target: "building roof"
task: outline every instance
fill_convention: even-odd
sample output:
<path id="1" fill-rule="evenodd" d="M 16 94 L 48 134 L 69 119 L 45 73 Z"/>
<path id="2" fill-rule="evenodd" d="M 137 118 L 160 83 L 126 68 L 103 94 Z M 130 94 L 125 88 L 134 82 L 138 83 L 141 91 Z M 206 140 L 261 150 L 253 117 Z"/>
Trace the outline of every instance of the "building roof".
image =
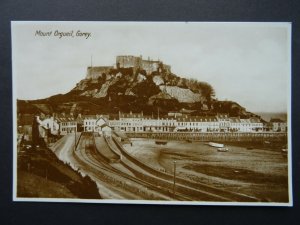
<path id="1" fill-rule="evenodd" d="M 108 120 L 109 119 L 109 115 L 100 115 L 96 114 L 98 115 L 82 115 L 83 120 L 91 119 L 96 120 L 102 118 L 105 120 Z"/>
<path id="2" fill-rule="evenodd" d="M 250 123 L 250 119 L 240 119 L 240 122 L 243 123 Z"/>
<path id="3" fill-rule="evenodd" d="M 102 128 L 107 127 L 112 128 L 106 124 L 104 124 L 100 126 Z"/>
<path id="4" fill-rule="evenodd" d="M 219 119 L 227 119 L 228 121 L 229 118 L 227 114 L 218 114 L 217 117 Z"/>
<path id="5" fill-rule="evenodd" d="M 131 113 L 133 112 L 128 113 L 124 113 L 120 112 L 119 114 L 119 118 L 143 118 L 143 113 Z"/>
<path id="6" fill-rule="evenodd" d="M 229 118 L 230 122 L 235 123 L 240 123 L 241 122 L 240 118 L 236 117 L 231 117 Z"/>
<path id="7" fill-rule="evenodd" d="M 216 122 L 217 120 L 217 118 L 213 116 L 204 116 L 206 117 L 202 116 L 179 116 L 175 118 L 178 120 L 176 121 L 181 122 Z"/>
<path id="8" fill-rule="evenodd" d="M 68 114 L 58 114 L 54 116 L 54 120 L 57 120 L 59 122 L 76 122 L 76 118 L 72 115 Z"/>
<path id="9" fill-rule="evenodd" d="M 156 114 L 156 116 L 145 115 L 144 117 L 143 115 L 143 119 L 146 120 L 175 120 L 177 119 L 173 116 L 163 115 L 164 116 L 159 116 L 159 119 Z"/>
<path id="10" fill-rule="evenodd" d="M 76 119 L 73 117 L 55 117 L 55 121 L 56 120 L 59 122 L 76 122 Z"/>

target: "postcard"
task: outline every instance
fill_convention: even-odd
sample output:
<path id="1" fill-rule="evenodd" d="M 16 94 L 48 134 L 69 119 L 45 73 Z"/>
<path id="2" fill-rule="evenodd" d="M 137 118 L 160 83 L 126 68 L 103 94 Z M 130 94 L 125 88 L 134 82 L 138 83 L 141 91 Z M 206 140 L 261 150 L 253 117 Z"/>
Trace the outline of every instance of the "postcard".
<path id="1" fill-rule="evenodd" d="M 13 201 L 20 201 L 152 204 L 270 206 L 292 206 L 291 139 L 291 23 L 197 22 L 86 22 L 38 21 L 13 21 L 11 25 L 12 31 L 12 60 L 14 135 L 14 170 Z"/>

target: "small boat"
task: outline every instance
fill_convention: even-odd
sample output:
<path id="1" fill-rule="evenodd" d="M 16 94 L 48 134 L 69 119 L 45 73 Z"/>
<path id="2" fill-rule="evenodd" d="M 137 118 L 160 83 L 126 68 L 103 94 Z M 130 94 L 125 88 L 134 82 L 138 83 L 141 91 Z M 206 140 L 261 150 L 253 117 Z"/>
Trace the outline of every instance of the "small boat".
<path id="1" fill-rule="evenodd" d="M 283 148 L 282 150 L 281 148 L 281 153 L 284 158 L 286 158 L 288 155 L 288 149 L 287 148 Z"/>
<path id="2" fill-rule="evenodd" d="M 214 147 L 219 148 L 223 148 L 224 146 L 224 144 L 219 143 L 209 142 L 208 145 Z"/>
<path id="3" fill-rule="evenodd" d="M 230 149 L 223 147 L 219 148 L 216 149 L 220 152 L 226 152 Z"/>
<path id="4" fill-rule="evenodd" d="M 187 139 L 186 142 L 191 143 L 194 141 L 191 139 Z"/>
<path id="5" fill-rule="evenodd" d="M 245 149 L 252 150 L 255 148 L 251 146 L 250 146 Z"/>
<path id="6" fill-rule="evenodd" d="M 167 143 L 167 141 L 165 140 L 157 140 L 154 142 L 158 145 L 166 145 Z"/>

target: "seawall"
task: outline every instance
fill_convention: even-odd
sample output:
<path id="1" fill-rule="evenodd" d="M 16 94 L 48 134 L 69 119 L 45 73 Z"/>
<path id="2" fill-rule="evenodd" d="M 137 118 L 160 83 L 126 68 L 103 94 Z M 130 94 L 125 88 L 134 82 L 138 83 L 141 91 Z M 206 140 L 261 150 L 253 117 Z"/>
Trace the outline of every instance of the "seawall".
<path id="1" fill-rule="evenodd" d="M 280 142 L 287 143 L 287 132 L 270 132 L 248 133 L 222 133 L 208 132 L 204 133 L 198 132 L 126 132 L 127 137 L 132 138 L 143 138 L 158 139 L 177 140 L 181 140 L 204 141 L 208 141 L 231 142 Z"/>

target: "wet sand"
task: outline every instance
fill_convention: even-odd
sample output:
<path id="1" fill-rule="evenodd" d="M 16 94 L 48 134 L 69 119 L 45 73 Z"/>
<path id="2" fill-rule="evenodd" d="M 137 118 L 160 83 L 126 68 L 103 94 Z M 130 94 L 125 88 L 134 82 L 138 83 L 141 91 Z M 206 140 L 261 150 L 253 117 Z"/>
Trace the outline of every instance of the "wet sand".
<path id="1" fill-rule="evenodd" d="M 176 175 L 198 182 L 206 183 L 220 188 L 249 195 L 259 198 L 264 202 L 288 202 L 288 174 L 287 157 L 281 153 L 278 149 L 262 149 L 254 148 L 250 150 L 245 147 L 226 145 L 229 150 L 228 152 L 220 152 L 215 148 L 207 145 L 201 142 L 169 141 L 166 145 L 159 145 L 155 144 L 155 140 L 136 138 L 131 140 L 134 145 L 125 144 L 124 147 L 132 154 L 145 163 L 158 169 L 173 173 L 174 169 L 174 161 L 176 161 Z"/>

